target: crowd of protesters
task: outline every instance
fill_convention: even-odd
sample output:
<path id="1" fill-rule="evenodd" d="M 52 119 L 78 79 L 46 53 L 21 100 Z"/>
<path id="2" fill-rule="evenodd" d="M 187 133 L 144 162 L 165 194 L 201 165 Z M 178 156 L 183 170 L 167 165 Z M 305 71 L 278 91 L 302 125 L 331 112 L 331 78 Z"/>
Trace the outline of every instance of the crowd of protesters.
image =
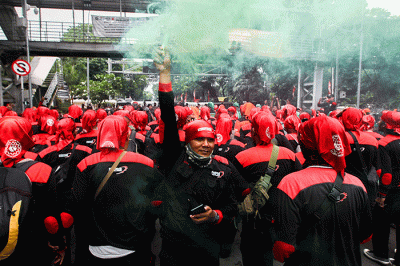
<path id="1" fill-rule="evenodd" d="M 288 103 L 282 106 L 255 105 L 249 102 L 225 108 L 224 103 L 217 106 L 211 102 L 204 106 L 192 107 L 175 104 L 171 83 L 170 72 L 171 63 L 169 55 L 161 48 L 155 61 L 160 74 L 159 104 L 140 105 L 136 103 L 112 110 L 105 108 L 83 110 L 80 106 L 72 105 L 64 115 L 46 107 L 27 108 L 20 116 L 9 107 L 0 107 L 0 147 L 2 167 L 17 168 L 31 180 L 33 187 L 33 222 L 21 224 L 21 237 L 12 255 L 0 262 L 5 265 L 21 265 L 25 263 L 38 263 L 42 265 L 155 265 L 155 255 L 151 247 L 156 231 L 155 224 L 159 218 L 162 245 L 159 257 L 160 265 L 219 265 L 219 259 L 228 257 L 240 222 L 242 226 L 240 247 L 243 265 L 273 265 L 274 259 L 289 265 L 361 265 L 361 245 L 372 238 L 373 250 L 364 250 L 365 256 L 382 264 L 400 263 L 400 255 L 396 254 L 394 259 L 388 258 L 388 242 L 391 223 L 399 227 L 400 193 L 400 112 L 387 110 L 382 113 L 378 131 L 375 125 L 375 119 L 364 110 L 349 107 L 339 112 L 329 96 L 324 110 L 302 110 Z"/>

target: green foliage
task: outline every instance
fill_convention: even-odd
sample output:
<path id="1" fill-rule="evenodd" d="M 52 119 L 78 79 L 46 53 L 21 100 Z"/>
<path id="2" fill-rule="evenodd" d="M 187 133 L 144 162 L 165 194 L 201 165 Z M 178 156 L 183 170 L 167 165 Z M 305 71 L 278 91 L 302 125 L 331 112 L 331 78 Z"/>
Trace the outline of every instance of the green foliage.
<path id="1" fill-rule="evenodd" d="M 107 59 L 101 58 L 94 58 L 89 61 L 90 98 L 94 104 L 98 104 L 109 99 L 110 95 L 113 98 L 117 96 L 126 97 L 132 97 L 132 99 L 141 99 L 143 96 L 143 90 L 148 83 L 146 75 L 134 75 L 129 81 L 120 75 L 117 76 L 113 74 L 107 74 L 108 65 L 107 64 Z M 87 99 L 87 58 L 64 58 L 63 61 L 64 79 L 67 83 L 70 89 L 70 95 L 72 99 L 77 98 Z"/>

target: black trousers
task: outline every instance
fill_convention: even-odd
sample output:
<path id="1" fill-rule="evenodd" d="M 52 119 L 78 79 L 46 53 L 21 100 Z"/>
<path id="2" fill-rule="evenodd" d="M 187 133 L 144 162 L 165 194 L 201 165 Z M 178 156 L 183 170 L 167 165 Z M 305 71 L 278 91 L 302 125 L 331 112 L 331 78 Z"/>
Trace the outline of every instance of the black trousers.
<path id="1" fill-rule="evenodd" d="M 400 189 L 394 189 L 390 190 L 385 201 L 385 207 L 383 208 L 375 205 L 372 212 L 373 218 L 373 235 L 372 240 L 373 250 L 376 255 L 384 258 L 388 258 L 388 246 L 389 244 L 390 226 L 393 222 L 396 226 L 396 245 L 398 249 L 400 246 Z M 400 262 L 400 250 L 398 250 L 395 259 Z"/>
<path id="2" fill-rule="evenodd" d="M 149 266 L 154 266 L 155 264 L 155 257 L 150 251 L 148 252 L 135 252 L 128 255 L 120 258 L 108 259 L 103 259 L 96 257 L 91 254 L 88 256 L 88 260 L 86 265 L 107 266 L 117 266 L 115 265 L 122 266 L 142 265 Z"/>
<path id="3" fill-rule="evenodd" d="M 242 255 L 243 266 L 251 266 L 258 265 L 269 266 L 273 266 L 273 260 L 274 258 L 272 249 L 273 245 L 273 241 L 271 235 L 271 230 L 270 226 L 265 226 L 269 222 L 266 220 L 261 220 L 255 223 L 254 219 L 242 219 L 242 228 L 240 248 Z"/>
<path id="4" fill-rule="evenodd" d="M 187 265 L 196 266 L 205 266 L 203 265 L 212 266 L 219 266 L 219 256 L 212 255 L 212 252 L 208 252 L 201 248 L 197 248 L 193 246 L 186 245 L 183 241 L 169 241 L 163 238 L 162 243 L 162 248 L 160 254 L 160 265 L 165 266 L 189 266 Z"/>

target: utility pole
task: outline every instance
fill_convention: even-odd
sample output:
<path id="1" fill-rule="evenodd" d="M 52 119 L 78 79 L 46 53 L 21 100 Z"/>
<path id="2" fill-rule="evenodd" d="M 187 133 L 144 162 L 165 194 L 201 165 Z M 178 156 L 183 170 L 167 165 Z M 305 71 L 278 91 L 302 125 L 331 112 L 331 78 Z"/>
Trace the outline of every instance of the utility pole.
<path id="1" fill-rule="evenodd" d="M 364 10 L 363 8 L 362 17 L 361 31 L 360 42 L 360 49 L 359 66 L 358 84 L 357 93 L 357 103 L 356 107 L 359 108 L 360 106 L 360 96 L 361 86 L 362 68 L 362 62 L 363 44 L 363 37 L 364 19 Z"/>

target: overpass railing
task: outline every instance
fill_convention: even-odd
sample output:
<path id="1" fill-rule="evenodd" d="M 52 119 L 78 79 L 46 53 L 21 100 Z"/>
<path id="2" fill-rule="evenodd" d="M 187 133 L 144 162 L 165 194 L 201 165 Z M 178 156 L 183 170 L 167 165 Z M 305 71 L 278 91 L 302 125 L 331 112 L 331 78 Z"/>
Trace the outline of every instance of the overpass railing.
<path id="1" fill-rule="evenodd" d="M 47 42 L 63 42 L 86 43 L 119 43 L 134 44 L 134 38 L 114 38 L 96 37 L 92 32 L 92 25 L 88 24 L 67 22 L 39 21 L 29 21 L 28 35 L 30 41 Z M 296 59 L 317 59 L 323 57 L 325 53 L 327 44 L 326 40 L 320 39 L 303 38 L 300 36 L 290 36 L 290 44 L 291 50 L 285 57 Z M 0 27 L 0 40 L 7 40 L 3 32 Z"/>

